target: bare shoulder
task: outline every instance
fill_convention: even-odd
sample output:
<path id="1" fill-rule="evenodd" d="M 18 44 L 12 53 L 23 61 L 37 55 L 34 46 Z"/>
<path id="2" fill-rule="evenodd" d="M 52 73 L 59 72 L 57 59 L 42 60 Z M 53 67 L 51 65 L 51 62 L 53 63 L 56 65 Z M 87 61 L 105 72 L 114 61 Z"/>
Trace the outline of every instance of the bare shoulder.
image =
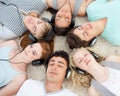
<path id="1" fill-rule="evenodd" d="M 7 46 L 5 45 L 16 47 L 18 46 L 18 44 L 16 40 L 10 40 L 3 42 L 0 46 L 2 47 L 3 46 Z"/>
<path id="2" fill-rule="evenodd" d="M 15 81 L 16 81 L 20 83 L 24 82 L 27 78 L 27 74 L 25 73 L 21 73 L 15 77 L 14 80 Z"/>
<path id="3" fill-rule="evenodd" d="M 115 62 L 120 63 L 120 56 L 111 55 L 107 57 L 106 60 L 107 61 L 111 61 Z"/>

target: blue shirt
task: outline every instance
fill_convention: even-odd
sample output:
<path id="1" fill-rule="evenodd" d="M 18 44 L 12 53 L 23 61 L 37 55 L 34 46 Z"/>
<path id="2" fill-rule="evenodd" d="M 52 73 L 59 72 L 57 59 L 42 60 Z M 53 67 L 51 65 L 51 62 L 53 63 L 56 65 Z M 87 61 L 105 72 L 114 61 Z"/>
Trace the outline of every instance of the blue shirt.
<path id="1" fill-rule="evenodd" d="M 107 22 L 103 32 L 102 32 L 101 36 L 109 42 L 113 44 L 114 45 L 120 45 L 120 11 L 119 13 L 120 7 L 120 0 L 114 0 L 110 2 L 107 1 L 109 0 L 97 0 L 93 2 L 87 7 L 87 13 L 89 21 L 95 21 L 103 18 L 107 18 Z"/>
<path id="2" fill-rule="evenodd" d="M 13 68 L 8 61 L 4 61 L 0 60 L 0 87 L 2 87 L 6 85 L 11 82 L 16 75 L 20 73 L 21 72 L 19 72 L 14 69 Z M 9 54 L 12 48 L 13 47 L 7 46 L 3 47 L 0 47 L 0 59 L 10 60 L 9 59 Z"/>
<path id="3" fill-rule="evenodd" d="M 41 0 L 0 0 L 1 1 L 5 3 L 6 4 L 4 4 L 0 2 L 0 20 L 4 26 L 8 28 L 10 30 L 18 36 L 16 37 L 20 36 L 27 30 L 23 23 L 21 15 L 21 12 L 19 11 L 23 11 L 25 13 L 34 12 L 32 11 L 39 13 L 39 14 L 47 7 L 46 3 Z M 9 36 L 9 31 L 8 34 Z"/>

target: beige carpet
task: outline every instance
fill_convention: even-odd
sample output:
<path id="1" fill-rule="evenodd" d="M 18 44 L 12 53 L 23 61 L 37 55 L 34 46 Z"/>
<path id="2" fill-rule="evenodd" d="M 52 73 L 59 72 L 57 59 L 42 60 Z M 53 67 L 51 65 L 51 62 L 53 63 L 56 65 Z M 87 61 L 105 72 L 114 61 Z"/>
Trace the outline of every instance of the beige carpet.
<path id="1" fill-rule="evenodd" d="M 100 37 L 98 37 L 97 44 L 96 42 L 95 46 L 90 48 L 92 50 L 93 50 L 103 56 L 112 55 L 119 55 L 120 57 L 120 47 L 116 46 L 113 46 Z M 28 68 L 28 77 L 31 78 L 36 79 L 42 81 L 44 81 L 45 73 L 45 68 L 42 66 L 37 67 L 33 66 L 30 64 Z M 60 36 L 58 37 L 57 35 L 54 40 L 55 44 L 54 42 L 54 50 L 64 50 L 68 52 L 72 51 L 68 48 L 68 46 L 66 42 L 66 37 Z M 63 85 L 64 87 L 69 89 L 71 90 L 80 96 L 87 96 L 87 88 L 86 88 L 79 86 L 78 88 L 74 88 L 71 83 L 70 81 L 65 81 Z M 87 21 L 87 17 L 77 18 L 79 17 L 75 18 L 76 22 L 76 26 L 78 24 L 81 24 Z M 50 18 L 51 16 L 51 14 L 50 13 L 45 11 L 42 15 L 43 16 Z M 0 40 L 0 42 L 4 42 L 2 41 Z"/>

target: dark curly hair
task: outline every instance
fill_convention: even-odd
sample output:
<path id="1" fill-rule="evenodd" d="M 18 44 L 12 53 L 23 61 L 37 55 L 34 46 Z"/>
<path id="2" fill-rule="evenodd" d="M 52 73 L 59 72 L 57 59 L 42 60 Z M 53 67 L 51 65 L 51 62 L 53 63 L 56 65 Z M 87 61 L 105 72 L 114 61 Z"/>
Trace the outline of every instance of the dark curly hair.
<path id="1" fill-rule="evenodd" d="M 44 65 L 45 65 L 47 71 L 48 64 L 51 58 L 54 57 L 60 57 L 64 59 L 65 59 L 65 60 L 67 63 L 67 70 L 69 67 L 69 56 L 67 52 L 61 50 L 57 50 L 59 51 L 56 51 L 50 55 L 49 56 L 46 60 Z"/>

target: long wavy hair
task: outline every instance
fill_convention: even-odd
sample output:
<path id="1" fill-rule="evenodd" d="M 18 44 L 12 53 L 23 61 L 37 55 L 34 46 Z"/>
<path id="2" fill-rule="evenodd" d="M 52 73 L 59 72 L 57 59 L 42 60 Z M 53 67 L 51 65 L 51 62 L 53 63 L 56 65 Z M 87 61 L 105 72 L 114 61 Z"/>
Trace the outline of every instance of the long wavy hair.
<path id="1" fill-rule="evenodd" d="M 73 57 L 72 57 L 74 53 L 78 51 L 80 49 L 78 48 L 76 49 L 74 49 L 70 54 L 70 60 L 71 74 L 70 79 L 72 82 L 74 86 L 80 86 L 89 87 L 90 85 L 91 79 L 93 78 L 90 74 L 86 72 L 84 74 L 80 73 L 82 74 L 76 72 L 73 68 L 74 67 L 75 68 L 76 67 L 73 61 Z M 99 57 L 97 58 L 96 58 L 93 56 L 95 59 L 97 62 L 101 62 L 101 61 L 105 60 L 105 58 L 95 53 L 92 51 L 89 53 L 93 52 L 92 55 L 93 55 L 93 53 L 95 54 Z M 89 51 L 91 50 L 86 49 Z"/>
<path id="2" fill-rule="evenodd" d="M 42 57 L 39 59 L 45 59 L 53 52 L 54 48 L 54 41 L 53 40 L 49 41 L 48 41 L 41 40 L 37 42 L 41 44 L 39 45 L 41 45 L 43 49 L 42 53 Z M 28 38 L 28 34 L 30 34 L 26 32 L 23 37 L 20 38 L 20 46 L 22 49 L 23 50 L 30 44 L 33 42 Z"/>

